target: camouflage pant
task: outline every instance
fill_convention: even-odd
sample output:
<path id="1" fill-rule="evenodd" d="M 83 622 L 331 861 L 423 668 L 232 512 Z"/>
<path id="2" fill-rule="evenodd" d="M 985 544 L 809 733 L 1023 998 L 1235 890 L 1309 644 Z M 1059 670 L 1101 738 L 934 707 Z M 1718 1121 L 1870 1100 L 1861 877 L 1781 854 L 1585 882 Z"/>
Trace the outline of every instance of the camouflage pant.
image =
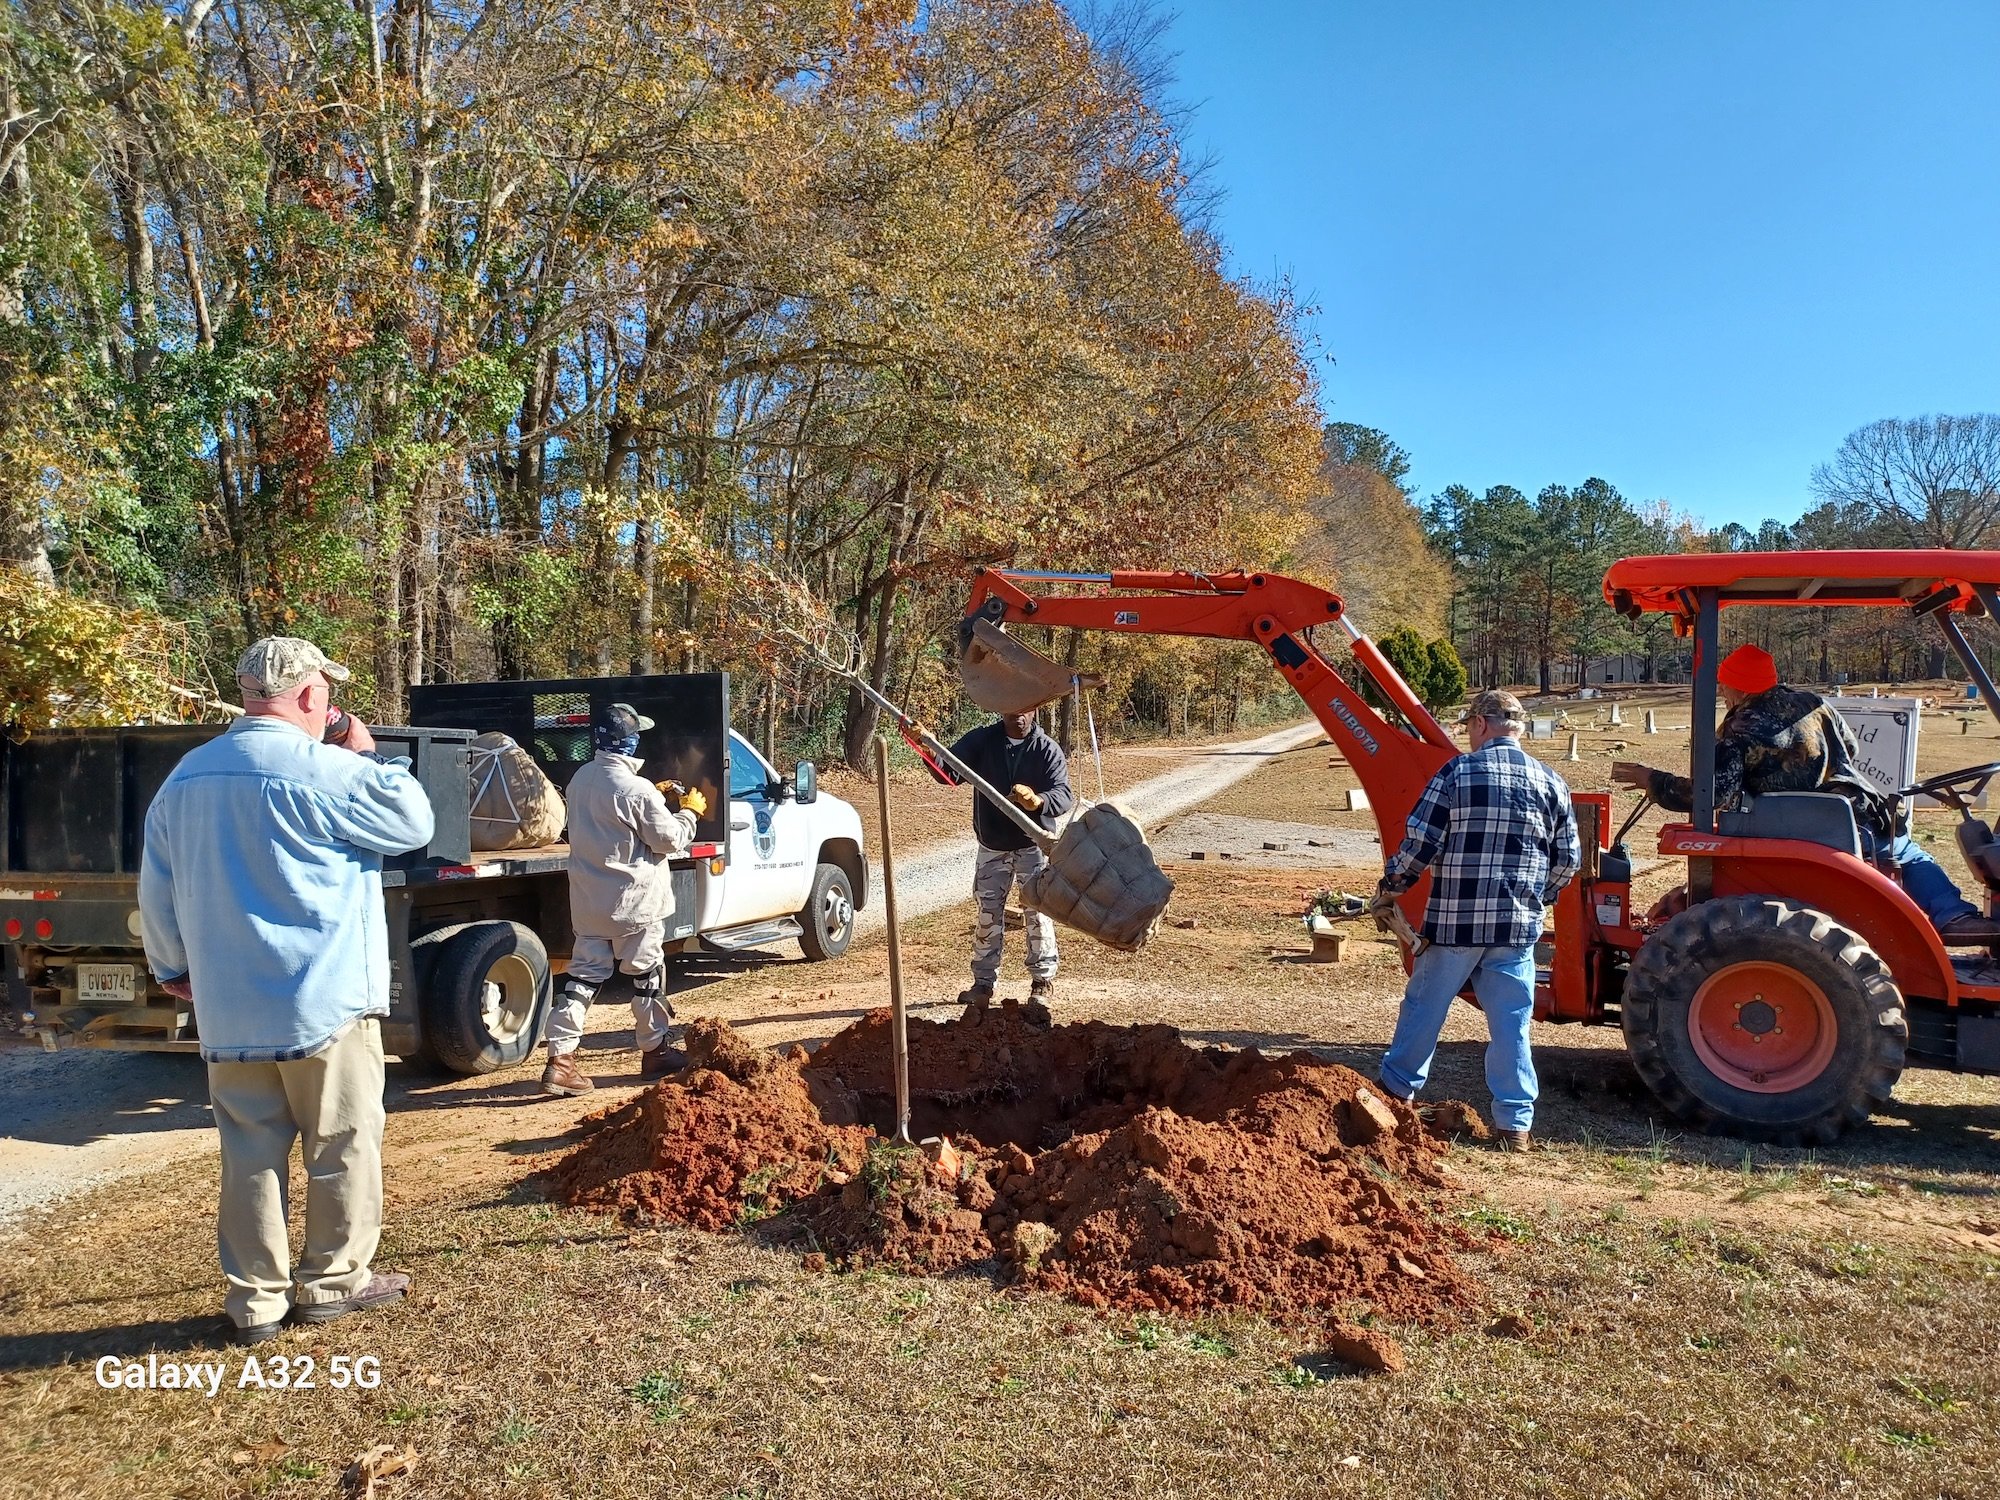
<path id="1" fill-rule="evenodd" d="M 635 980 L 631 999 L 636 1045 L 644 1052 L 669 1039 L 674 1013 L 665 994 L 662 944 L 664 922 L 629 930 L 611 938 L 576 934 L 566 980 L 553 997 L 545 1036 L 551 1058 L 573 1051 L 581 1044 L 587 1011 L 596 990 L 610 980 L 615 970 Z M 581 994 L 569 983 L 572 979 L 587 990 Z"/>
<path id="2" fill-rule="evenodd" d="M 1046 856 L 1034 846 L 1012 852 L 979 848 L 973 881 L 977 915 L 971 970 L 974 983 L 991 986 L 998 977 L 1004 941 L 1004 916 L 1007 900 L 1017 881 L 1026 879 L 1045 864 Z M 1053 922 L 1040 912 L 1024 911 L 1028 970 L 1032 979 L 1052 979 L 1056 973 L 1060 959 Z"/>

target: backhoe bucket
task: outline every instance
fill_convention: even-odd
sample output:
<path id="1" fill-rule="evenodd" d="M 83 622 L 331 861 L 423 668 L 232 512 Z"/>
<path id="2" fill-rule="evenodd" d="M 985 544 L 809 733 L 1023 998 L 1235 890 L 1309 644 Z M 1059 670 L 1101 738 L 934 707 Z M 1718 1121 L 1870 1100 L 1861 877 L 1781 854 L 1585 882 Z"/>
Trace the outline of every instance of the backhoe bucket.
<path id="1" fill-rule="evenodd" d="M 1103 686 L 1105 680 L 1101 674 L 1080 674 L 1032 650 L 986 619 L 971 622 L 970 631 L 961 633 L 960 678 L 967 694 L 980 708 L 995 714 L 1025 713 L 1067 695 L 1078 680 L 1085 687 Z"/>

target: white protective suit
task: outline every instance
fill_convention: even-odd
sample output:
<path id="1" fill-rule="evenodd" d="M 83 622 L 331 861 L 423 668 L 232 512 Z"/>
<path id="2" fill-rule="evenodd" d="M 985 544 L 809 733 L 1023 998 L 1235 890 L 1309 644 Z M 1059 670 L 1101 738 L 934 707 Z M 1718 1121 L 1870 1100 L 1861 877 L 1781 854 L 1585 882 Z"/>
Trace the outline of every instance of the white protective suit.
<path id="1" fill-rule="evenodd" d="M 567 791 L 571 912 L 575 941 L 567 975 L 594 991 L 617 969 L 632 976 L 650 975 L 661 966 L 664 925 L 674 911 L 669 858 L 687 853 L 697 826 L 693 812 L 670 810 L 660 790 L 640 774 L 642 760 L 610 751 L 600 751 L 571 778 Z M 573 1051 L 580 1041 L 588 1000 L 568 984 L 556 998 L 547 1031 L 551 1056 Z M 656 995 L 635 995 L 633 1006 L 637 1043 L 644 1052 L 662 1043 L 672 1017 L 662 985 Z"/>

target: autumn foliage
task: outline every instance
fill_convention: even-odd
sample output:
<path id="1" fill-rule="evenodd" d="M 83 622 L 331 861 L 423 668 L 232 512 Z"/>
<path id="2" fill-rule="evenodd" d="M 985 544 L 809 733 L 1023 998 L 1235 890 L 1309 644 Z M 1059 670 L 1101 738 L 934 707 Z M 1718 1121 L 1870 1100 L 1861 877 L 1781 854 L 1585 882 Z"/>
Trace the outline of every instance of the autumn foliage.
<path id="1" fill-rule="evenodd" d="M 1321 459 L 1316 393 L 1289 292 L 1236 279 L 1195 211 L 1178 139 L 1155 94 L 1143 25 L 1086 32 L 1053 1 L 506 0 L 471 8 L 408 0 L 330 7 L 183 0 L 175 7 L 20 0 L 0 23 L 8 127 L 0 204 L 0 557 L 76 592 L 190 623 L 221 666 L 248 637 L 275 630 L 315 636 L 357 668 L 357 707 L 393 717 L 412 683 L 437 679 L 727 667 L 788 738 L 856 754 L 873 726 L 867 709 L 730 635 L 731 557 L 796 578 L 857 631 L 877 685 L 948 714 L 952 688 L 938 642 L 977 564 L 1273 566 L 1296 560 Z"/>

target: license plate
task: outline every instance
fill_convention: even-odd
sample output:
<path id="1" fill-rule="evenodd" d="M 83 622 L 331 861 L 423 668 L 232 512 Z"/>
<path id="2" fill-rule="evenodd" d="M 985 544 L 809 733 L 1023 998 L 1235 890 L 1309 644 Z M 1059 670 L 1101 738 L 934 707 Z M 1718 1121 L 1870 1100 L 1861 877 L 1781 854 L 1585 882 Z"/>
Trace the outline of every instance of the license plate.
<path id="1" fill-rule="evenodd" d="M 79 1004 L 132 1004 L 135 998 L 136 969 L 132 966 L 120 965 L 79 964 L 77 970 Z"/>

